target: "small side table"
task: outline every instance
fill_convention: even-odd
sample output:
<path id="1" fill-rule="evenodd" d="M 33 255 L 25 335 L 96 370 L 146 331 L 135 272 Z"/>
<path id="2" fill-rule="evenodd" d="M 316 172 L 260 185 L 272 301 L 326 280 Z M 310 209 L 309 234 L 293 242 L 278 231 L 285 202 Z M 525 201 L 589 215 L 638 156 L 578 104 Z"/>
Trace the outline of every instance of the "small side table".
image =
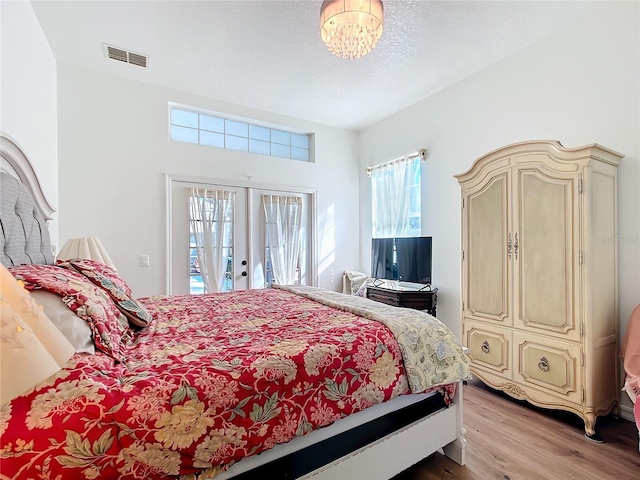
<path id="1" fill-rule="evenodd" d="M 436 316 L 437 296 L 438 289 L 434 288 L 430 290 L 399 289 L 391 288 L 387 288 L 380 286 L 368 285 L 366 294 L 369 299 L 389 305 L 427 311 L 431 315 Z"/>

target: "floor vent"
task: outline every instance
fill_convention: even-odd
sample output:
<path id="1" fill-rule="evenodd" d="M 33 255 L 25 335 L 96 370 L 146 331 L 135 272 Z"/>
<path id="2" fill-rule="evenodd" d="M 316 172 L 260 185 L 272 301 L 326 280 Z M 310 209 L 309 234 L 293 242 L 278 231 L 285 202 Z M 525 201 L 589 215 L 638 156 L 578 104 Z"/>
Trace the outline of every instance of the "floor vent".
<path id="1" fill-rule="evenodd" d="M 136 53 L 120 48 L 112 46 L 107 44 L 103 44 L 105 56 L 108 58 L 118 61 L 135 65 L 145 68 L 148 68 L 148 64 L 149 58 L 147 55 Z"/>

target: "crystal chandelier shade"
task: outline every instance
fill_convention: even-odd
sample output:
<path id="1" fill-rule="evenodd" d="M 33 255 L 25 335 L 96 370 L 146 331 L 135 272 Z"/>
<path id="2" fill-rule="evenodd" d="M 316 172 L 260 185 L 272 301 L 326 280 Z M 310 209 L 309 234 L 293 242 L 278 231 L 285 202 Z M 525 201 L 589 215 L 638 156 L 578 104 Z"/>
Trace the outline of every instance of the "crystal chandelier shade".
<path id="1" fill-rule="evenodd" d="M 367 54 L 375 47 L 383 32 L 383 5 L 381 0 L 324 0 L 321 9 L 321 36 L 329 51 L 342 58 L 352 59 L 359 58 Z"/>

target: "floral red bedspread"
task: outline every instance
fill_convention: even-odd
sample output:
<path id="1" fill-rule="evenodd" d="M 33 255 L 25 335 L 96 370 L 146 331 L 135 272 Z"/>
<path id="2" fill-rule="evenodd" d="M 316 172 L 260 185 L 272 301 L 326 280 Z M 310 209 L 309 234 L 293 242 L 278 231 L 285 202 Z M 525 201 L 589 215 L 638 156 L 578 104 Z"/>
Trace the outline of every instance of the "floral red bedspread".
<path id="1" fill-rule="evenodd" d="M 76 354 L 65 368 L 33 390 L 0 408 L 0 470 L 3 478 L 73 479 L 149 479 L 203 473 L 210 475 L 249 455 L 255 454 L 372 405 L 410 392 L 398 345 L 390 331 L 379 322 L 354 315 L 281 290 L 268 289 L 198 296 L 153 297 L 141 300 L 155 320 L 122 349 L 127 362 L 119 363 L 106 354 Z"/>

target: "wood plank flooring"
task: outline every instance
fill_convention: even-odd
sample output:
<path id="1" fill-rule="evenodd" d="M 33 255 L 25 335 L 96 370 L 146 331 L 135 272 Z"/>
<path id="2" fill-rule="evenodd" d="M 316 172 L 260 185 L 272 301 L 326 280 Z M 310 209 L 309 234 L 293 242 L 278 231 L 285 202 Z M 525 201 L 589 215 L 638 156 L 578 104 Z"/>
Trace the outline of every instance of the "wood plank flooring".
<path id="1" fill-rule="evenodd" d="M 540 409 L 490 389 L 475 379 L 465 386 L 464 397 L 464 421 L 467 432 L 466 466 L 461 467 L 443 455 L 436 453 L 397 476 L 393 480 L 490 480 L 640 480 L 640 454 L 638 450 L 638 432 L 634 423 L 610 417 L 600 417 L 596 424 L 596 432 L 605 438 L 605 443 L 599 444 L 588 441 L 584 436 L 584 424 L 578 417 L 568 413 Z"/>

